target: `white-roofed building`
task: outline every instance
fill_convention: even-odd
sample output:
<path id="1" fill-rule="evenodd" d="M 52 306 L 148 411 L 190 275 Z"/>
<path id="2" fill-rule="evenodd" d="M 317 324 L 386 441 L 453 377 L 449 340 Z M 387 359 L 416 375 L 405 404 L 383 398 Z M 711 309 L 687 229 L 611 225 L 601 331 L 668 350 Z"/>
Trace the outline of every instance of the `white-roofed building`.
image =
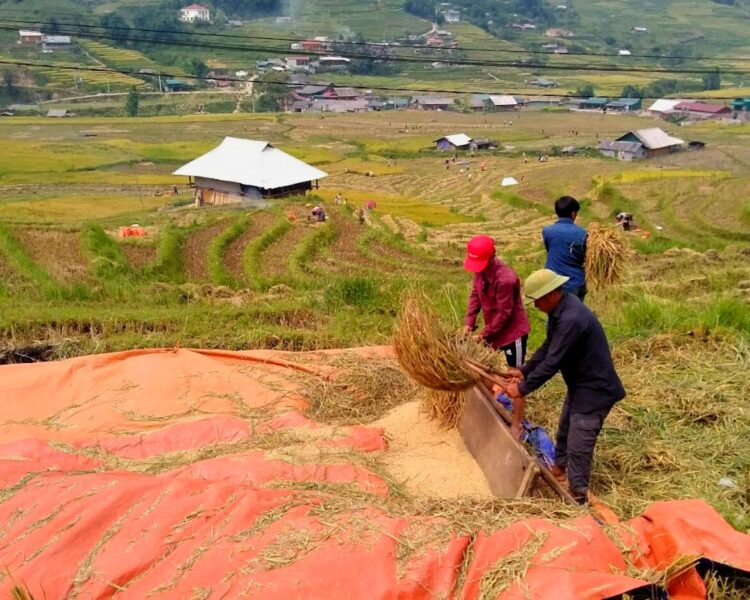
<path id="1" fill-rule="evenodd" d="M 328 174 L 272 146 L 269 142 L 226 137 L 219 146 L 178 169 L 174 174 L 190 177 L 195 187 L 196 206 L 207 204 L 228 204 L 265 198 L 301 195 L 316 186 L 319 180 Z"/>
<path id="2" fill-rule="evenodd" d="M 180 9 L 180 21 L 188 23 L 204 22 L 206 23 L 211 21 L 210 13 L 210 9 L 200 4 L 191 4 Z"/>
<path id="3" fill-rule="evenodd" d="M 468 149 L 472 140 L 468 135 L 461 133 L 459 134 L 454 134 L 445 136 L 435 140 L 437 150 L 442 151 L 454 151 L 460 149 Z"/>
<path id="4" fill-rule="evenodd" d="M 650 114 L 657 116 L 664 117 L 676 112 L 675 107 L 685 101 L 681 99 L 658 99 L 647 109 Z"/>
<path id="5" fill-rule="evenodd" d="M 33 30 L 19 30 L 18 32 L 19 38 L 18 43 L 25 44 L 42 43 L 44 35 L 41 31 Z"/>
<path id="6" fill-rule="evenodd" d="M 490 95 L 485 103 L 486 109 L 490 111 L 494 111 L 498 112 L 505 111 L 513 111 L 517 109 L 518 103 L 514 96 L 508 95 Z"/>
<path id="7" fill-rule="evenodd" d="M 644 156 L 648 158 L 662 155 L 677 151 L 683 148 L 685 141 L 671 136 L 661 129 L 655 127 L 631 131 L 615 140 L 619 142 L 636 142 L 641 143 L 644 149 Z"/>

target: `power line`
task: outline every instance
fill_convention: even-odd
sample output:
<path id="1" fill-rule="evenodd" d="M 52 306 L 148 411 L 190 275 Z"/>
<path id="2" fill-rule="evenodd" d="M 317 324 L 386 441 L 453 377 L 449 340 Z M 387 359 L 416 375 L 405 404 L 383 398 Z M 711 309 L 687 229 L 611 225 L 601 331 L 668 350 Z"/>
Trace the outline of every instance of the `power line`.
<path id="1" fill-rule="evenodd" d="M 197 81 L 214 81 L 213 78 L 190 75 L 181 75 L 164 72 L 146 74 L 139 71 L 104 67 L 65 65 L 58 64 L 0 60 L 0 65 L 11 65 L 35 68 L 45 68 L 68 71 L 81 71 L 138 76 L 162 77 L 186 79 Z M 493 92 L 485 90 L 463 90 L 432 88 L 412 88 L 402 87 L 347 84 L 340 87 L 362 90 L 372 90 L 402 92 L 414 92 L 461 95 L 471 94 L 475 95 L 492 94 Z M 533 93 L 514 91 L 506 91 L 505 93 L 510 95 L 558 98 L 570 98 L 575 99 L 581 97 L 570 94 Z M 288 82 L 279 82 L 255 80 L 253 84 L 296 88 L 298 85 Z M 725 97 L 719 97 L 693 96 L 689 95 L 682 95 L 682 99 L 709 100 L 732 100 L 735 96 Z M 242 83 L 248 83 L 246 79 L 223 77 L 223 81 Z"/>
<path id="2" fill-rule="evenodd" d="M 486 52 L 499 52 L 513 54 L 536 54 L 559 57 L 571 57 L 575 56 L 615 58 L 628 60 L 642 58 L 668 60 L 715 61 L 728 59 L 734 62 L 750 62 L 750 58 L 742 57 L 733 58 L 723 57 L 698 57 L 683 55 L 639 54 L 622 55 L 609 53 L 569 51 L 564 54 L 556 54 L 539 50 L 516 49 L 506 48 L 489 49 L 467 46 L 457 46 L 452 49 L 463 51 Z M 116 31 L 134 31 L 148 33 L 179 35 L 189 35 L 195 37 L 221 38 L 245 40 L 259 40 L 291 43 L 304 41 L 299 38 L 286 37 L 230 34 L 224 33 L 192 32 L 177 30 L 110 26 L 65 22 L 58 22 L 58 25 L 67 25 L 75 27 L 90 29 L 102 29 Z M 426 46 L 417 44 L 385 43 L 362 41 L 333 41 L 336 43 L 351 46 L 358 46 L 382 48 L 401 48 L 422 49 Z M 13 19 L 9 20 L 3 18 L 3 22 L 18 25 L 38 25 L 41 21 L 29 21 Z M 116 36 L 115 39 L 122 39 L 122 36 Z M 495 38 L 499 41 L 506 41 L 499 38 Z"/>
<path id="3" fill-rule="evenodd" d="M 704 75 L 712 72 L 713 68 L 696 69 L 678 68 L 656 69 L 652 67 L 630 67 L 624 68 L 611 65 L 557 65 L 538 63 L 519 63 L 515 61 L 492 61 L 484 59 L 465 59 L 441 58 L 437 61 L 432 57 L 407 57 L 397 56 L 379 57 L 366 54 L 345 51 L 337 53 L 346 58 L 373 60 L 383 60 L 389 62 L 421 64 L 430 64 L 437 62 L 450 65 L 507 68 L 545 69 L 559 71 L 589 71 L 615 73 L 632 73 L 691 74 Z M 137 38 L 130 36 L 128 40 L 145 43 L 208 49 L 253 52 L 276 54 L 289 54 L 287 48 L 221 44 L 202 44 L 184 40 Z M 119 36 L 96 33 L 82 33 L 75 31 L 63 31 L 67 35 L 77 35 L 84 38 L 92 39 L 121 40 Z M 750 75 L 750 71 L 722 68 L 724 74 Z M 296 50 L 296 54 L 314 57 L 320 56 L 319 52 Z M 1 25 L 0 30 L 10 28 Z"/>

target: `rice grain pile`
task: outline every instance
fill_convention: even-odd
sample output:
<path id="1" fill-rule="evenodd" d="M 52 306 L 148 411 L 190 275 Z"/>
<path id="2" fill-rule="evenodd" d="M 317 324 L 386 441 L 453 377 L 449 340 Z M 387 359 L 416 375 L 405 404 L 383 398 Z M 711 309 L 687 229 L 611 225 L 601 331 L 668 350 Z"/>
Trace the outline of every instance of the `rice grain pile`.
<path id="1" fill-rule="evenodd" d="M 628 262 L 631 256 L 632 251 L 623 234 L 617 230 L 594 222 L 589 225 L 586 245 L 585 268 L 587 284 L 594 289 L 602 289 L 617 283 L 622 279 Z"/>
<path id="2" fill-rule="evenodd" d="M 423 294 L 412 294 L 405 297 L 400 317 L 393 336 L 393 345 L 400 365 L 414 380 L 427 389 L 423 396 L 423 410 L 429 416 L 437 420 L 443 427 L 452 428 L 457 424 L 463 405 L 462 392 L 474 386 L 479 378 L 478 374 L 467 366 L 467 360 L 491 368 L 498 363 L 498 355 L 485 345 L 466 338 L 445 328 Z"/>

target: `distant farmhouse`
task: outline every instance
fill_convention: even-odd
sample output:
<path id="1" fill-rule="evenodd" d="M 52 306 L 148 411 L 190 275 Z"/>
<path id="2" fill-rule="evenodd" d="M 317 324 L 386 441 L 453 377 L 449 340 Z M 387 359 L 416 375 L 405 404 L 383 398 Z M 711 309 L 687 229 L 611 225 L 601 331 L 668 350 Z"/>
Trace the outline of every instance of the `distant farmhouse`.
<path id="1" fill-rule="evenodd" d="M 475 94 L 470 98 L 470 108 L 475 111 L 498 112 L 507 112 L 516 110 L 519 106 L 518 101 L 513 96 L 507 95 Z"/>
<path id="2" fill-rule="evenodd" d="M 42 43 L 44 35 L 41 31 L 31 30 L 19 30 L 18 33 L 19 37 L 18 44 L 33 44 Z"/>
<path id="3" fill-rule="evenodd" d="M 189 176 L 195 188 L 196 206 L 229 204 L 294 195 L 301 195 L 317 186 L 317 181 L 328 175 L 324 172 L 276 148 L 268 142 L 226 137 L 219 146 L 178 169 L 173 175 Z"/>
<path id="4" fill-rule="evenodd" d="M 610 101 L 606 103 L 605 107 L 608 112 L 619 112 L 619 113 L 639 111 L 642 106 L 642 102 L 641 98 L 618 98 L 620 99 Z"/>
<path id="5" fill-rule="evenodd" d="M 649 106 L 648 111 L 652 116 L 656 116 L 664 118 L 669 116 L 675 112 L 675 107 L 685 101 L 684 100 L 678 99 L 659 99 Z"/>
<path id="6" fill-rule="evenodd" d="M 205 22 L 210 22 L 210 9 L 200 4 L 192 4 L 180 9 L 180 21 L 188 23 Z"/>
<path id="7" fill-rule="evenodd" d="M 543 88 L 553 88 L 558 87 L 559 84 L 555 81 L 540 77 L 538 78 L 534 78 L 527 83 L 532 86 Z"/>
<path id="8" fill-rule="evenodd" d="M 421 96 L 414 96 L 411 100 L 411 107 L 421 110 L 434 110 L 441 111 L 450 109 L 454 106 L 454 102 L 453 98 L 445 97 Z"/>
<path id="9" fill-rule="evenodd" d="M 691 119 L 698 120 L 715 119 L 729 117 L 732 111 L 729 107 L 721 105 L 696 101 L 684 101 L 674 106 L 674 111 L 680 115 Z"/>
<path id="10" fill-rule="evenodd" d="M 738 98 L 734 100 L 729 104 L 733 112 L 733 117 L 738 120 L 747 121 L 750 117 L 750 97 L 746 97 L 742 98 Z"/>
<path id="11" fill-rule="evenodd" d="M 72 40 L 70 36 L 66 35 L 43 35 L 42 45 L 43 51 L 49 52 L 54 51 L 62 51 L 69 50 L 72 44 Z"/>
<path id="12" fill-rule="evenodd" d="M 444 136 L 436 140 L 435 141 L 437 151 L 454 151 L 462 149 L 469 149 L 469 148 L 473 139 L 465 134 L 461 133 L 459 134 L 455 134 Z"/>
<path id="13" fill-rule="evenodd" d="M 454 9 L 450 9 L 442 12 L 444 18 L 446 23 L 460 23 L 460 11 Z"/>
<path id="14" fill-rule="evenodd" d="M 608 139 L 599 143 L 599 149 L 602 155 L 624 161 L 665 155 L 683 149 L 685 141 L 671 136 L 659 128 L 647 128 L 629 132 L 613 141 Z"/>

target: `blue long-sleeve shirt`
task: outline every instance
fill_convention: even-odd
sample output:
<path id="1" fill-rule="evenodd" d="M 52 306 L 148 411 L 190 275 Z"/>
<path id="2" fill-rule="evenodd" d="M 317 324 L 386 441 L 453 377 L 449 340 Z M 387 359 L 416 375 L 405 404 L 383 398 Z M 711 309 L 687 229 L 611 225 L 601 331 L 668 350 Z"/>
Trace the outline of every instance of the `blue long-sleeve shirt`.
<path id="1" fill-rule="evenodd" d="M 585 285 L 585 278 L 584 265 L 587 233 L 585 229 L 575 224 L 571 218 L 561 218 L 555 223 L 543 228 L 542 235 L 547 254 L 545 267 L 559 274 L 570 278 L 563 286 L 563 290 L 570 291 Z"/>

